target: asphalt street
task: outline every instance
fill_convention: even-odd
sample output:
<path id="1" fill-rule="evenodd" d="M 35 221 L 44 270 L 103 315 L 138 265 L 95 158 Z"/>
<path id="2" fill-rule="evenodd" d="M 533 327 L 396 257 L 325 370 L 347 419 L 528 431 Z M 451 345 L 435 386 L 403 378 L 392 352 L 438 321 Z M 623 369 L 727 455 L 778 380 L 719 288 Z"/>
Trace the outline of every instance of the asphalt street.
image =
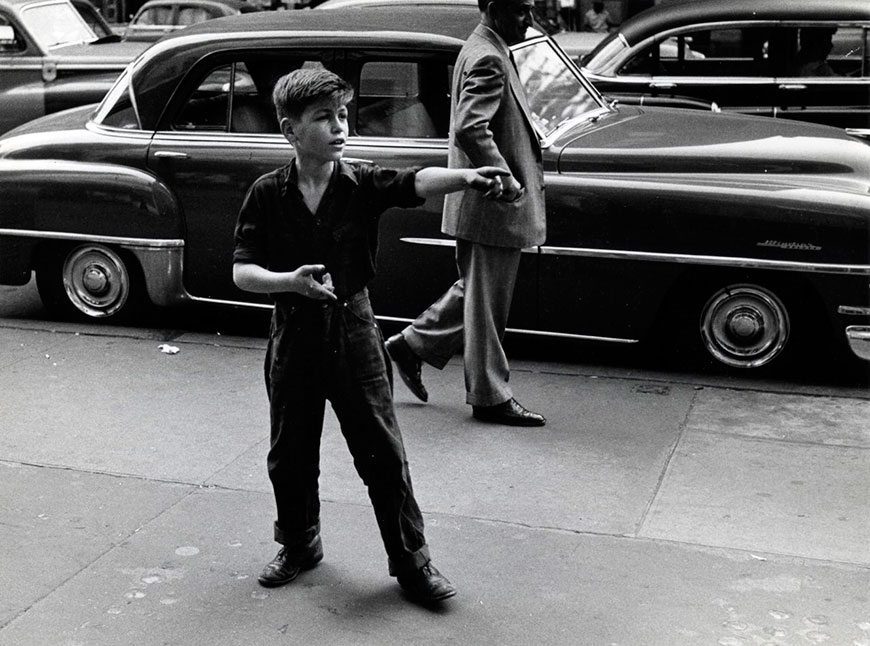
<path id="1" fill-rule="evenodd" d="M 476 423 L 464 401 L 461 361 L 457 357 L 442 371 L 424 370 L 431 402 L 420 404 L 398 382 L 395 401 L 435 563 L 459 588 L 457 597 L 434 609 L 407 602 L 389 575 L 374 518 L 333 416 L 328 414 L 321 452 L 324 562 L 287 587 L 267 590 L 255 578 L 277 549 L 270 536 L 274 508 L 265 469 L 269 417 L 262 379 L 263 335 L 158 327 L 83 326 L 31 317 L 29 296 L 0 310 L 0 646 L 233 645 L 514 645 L 727 646 L 824 644 L 870 646 L 870 392 L 865 385 L 849 386 L 658 371 L 626 363 L 602 365 L 522 353 L 513 360 L 512 382 L 521 402 L 549 417 L 544 429 L 513 429 Z"/>

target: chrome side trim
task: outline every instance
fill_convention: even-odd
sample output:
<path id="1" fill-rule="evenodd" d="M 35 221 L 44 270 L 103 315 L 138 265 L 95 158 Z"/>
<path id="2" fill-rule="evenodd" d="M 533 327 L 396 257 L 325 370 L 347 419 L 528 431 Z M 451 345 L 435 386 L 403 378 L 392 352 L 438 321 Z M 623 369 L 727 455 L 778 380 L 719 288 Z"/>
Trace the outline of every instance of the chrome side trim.
<path id="1" fill-rule="evenodd" d="M 850 349 L 856 357 L 870 362 L 870 326 L 848 326 L 845 331 L 847 339 Z"/>
<path id="2" fill-rule="evenodd" d="M 199 297 L 187 294 L 187 300 L 194 302 L 236 307 L 255 309 L 270 310 L 274 309 L 273 304 L 255 303 L 218 299 L 203 297 Z"/>
<path id="3" fill-rule="evenodd" d="M 827 263 L 812 263 L 795 261 L 771 260 L 755 258 L 650 252 L 593 249 L 589 248 L 550 247 L 540 247 L 540 253 L 546 255 L 558 255 L 582 257 L 596 257 L 682 264 L 699 264 L 717 266 L 727 266 L 754 269 L 769 269 L 787 271 L 799 271 L 821 273 L 870 275 L 870 265 L 854 265 Z"/>
<path id="4" fill-rule="evenodd" d="M 507 328 L 507 332 L 541 337 L 567 339 L 583 340 L 624 344 L 633 344 L 640 343 L 638 339 L 611 337 L 542 331 L 532 330 L 517 328 Z M 395 323 L 411 323 L 413 319 L 407 318 L 376 315 L 377 320 Z"/>
<path id="5" fill-rule="evenodd" d="M 838 307 L 838 314 L 844 315 L 857 316 L 870 316 L 870 307 L 850 306 L 842 305 Z"/>
<path id="6" fill-rule="evenodd" d="M 744 269 L 761 269 L 836 274 L 870 275 L 870 265 L 858 265 L 827 263 L 814 263 L 754 258 L 684 254 L 603 249 L 548 246 L 524 249 L 523 253 L 538 253 L 542 255 L 554 255 L 574 257 L 604 258 L 618 260 L 626 260 L 731 267 L 738 267 Z M 455 246 L 455 241 L 446 239 L 418 238 L 409 238 L 400 239 L 410 244 L 433 246 Z"/>
<path id="7" fill-rule="evenodd" d="M 0 228 L 0 236 L 28 237 L 42 239 L 93 242 L 125 246 L 155 248 L 161 248 L 184 247 L 184 239 L 159 239 L 112 236 L 51 231 Z"/>

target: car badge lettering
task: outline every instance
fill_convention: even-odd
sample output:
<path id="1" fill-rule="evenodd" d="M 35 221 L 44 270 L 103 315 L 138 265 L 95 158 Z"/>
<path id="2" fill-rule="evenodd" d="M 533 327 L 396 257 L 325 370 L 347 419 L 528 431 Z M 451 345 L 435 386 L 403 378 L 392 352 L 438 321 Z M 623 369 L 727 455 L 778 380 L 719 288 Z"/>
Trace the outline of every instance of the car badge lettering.
<path id="1" fill-rule="evenodd" d="M 763 242 L 758 242 L 756 246 L 763 247 L 772 247 L 789 250 L 810 251 L 818 251 L 822 250 L 822 247 L 808 242 L 787 242 L 769 239 Z"/>

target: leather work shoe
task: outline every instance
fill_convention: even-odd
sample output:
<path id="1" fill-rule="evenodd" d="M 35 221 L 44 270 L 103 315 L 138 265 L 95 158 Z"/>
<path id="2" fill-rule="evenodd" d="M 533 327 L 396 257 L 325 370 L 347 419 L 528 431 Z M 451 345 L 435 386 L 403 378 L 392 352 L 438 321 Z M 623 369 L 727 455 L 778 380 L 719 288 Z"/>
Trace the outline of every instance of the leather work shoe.
<path id="1" fill-rule="evenodd" d="M 456 589 L 451 582 L 436 569 L 430 562 L 414 572 L 397 576 L 398 583 L 409 597 L 417 602 L 430 603 L 437 602 L 453 597 L 456 593 Z"/>
<path id="2" fill-rule="evenodd" d="M 503 403 L 493 406 L 473 406 L 473 417 L 481 421 L 513 426 L 542 426 L 546 425 L 546 419 L 541 415 L 525 408 L 513 398 Z"/>
<path id="3" fill-rule="evenodd" d="M 424 402 L 428 402 L 428 393 L 421 380 L 422 361 L 408 345 L 401 333 L 389 337 L 385 344 L 388 352 L 397 369 L 402 380 L 412 393 L 420 400 Z"/>
<path id="4" fill-rule="evenodd" d="M 322 541 L 318 538 L 315 544 L 308 554 L 301 556 L 290 554 L 286 547 L 282 547 L 272 561 L 267 564 L 259 576 L 258 581 L 263 587 L 276 587 L 284 585 L 294 580 L 301 571 L 314 568 L 323 558 Z"/>

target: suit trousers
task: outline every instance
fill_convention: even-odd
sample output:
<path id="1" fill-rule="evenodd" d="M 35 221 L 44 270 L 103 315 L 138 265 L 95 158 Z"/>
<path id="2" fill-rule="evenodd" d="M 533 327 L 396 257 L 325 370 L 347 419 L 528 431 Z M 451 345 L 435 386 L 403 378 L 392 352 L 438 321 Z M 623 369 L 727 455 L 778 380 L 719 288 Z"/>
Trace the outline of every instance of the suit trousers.
<path id="1" fill-rule="evenodd" d="M 296 304 L 276 303 L 265 362 L 265 374 L 271 414 L 271 446 L 268 456 L 268 470 L 276 501 L 275 539 L 293 553 L 304 554 L 320 532 L 319 455 L 326 400 L 331 402 L 357 471 L 367 487 L 388 558 L 390 573 L 395 575 L 420 568 L 430 560 L 425 540 L 423 517 L 414 496 L 403 441 L 393 408 L 391 370 L 380 330 L 372 312 L 366 289 L 350 298 L 333 303 L 298 298 Z"/>
<path id="2" fill-rule="evenodd" d="M 422 360 L 439 369 L 443 368 L 454 354 L 463 349 L 466 394 L 466 403 L 476 406 L 493 406 L 509 400 L 513 396 L 509 384 L 510 370 L 502 344 L 512 300 L 521 253 L 521 249 L 493 246 L 456 239 L 456 260 L 459 278 L 443 295 L 402 332 L 407 344 Z"/>

